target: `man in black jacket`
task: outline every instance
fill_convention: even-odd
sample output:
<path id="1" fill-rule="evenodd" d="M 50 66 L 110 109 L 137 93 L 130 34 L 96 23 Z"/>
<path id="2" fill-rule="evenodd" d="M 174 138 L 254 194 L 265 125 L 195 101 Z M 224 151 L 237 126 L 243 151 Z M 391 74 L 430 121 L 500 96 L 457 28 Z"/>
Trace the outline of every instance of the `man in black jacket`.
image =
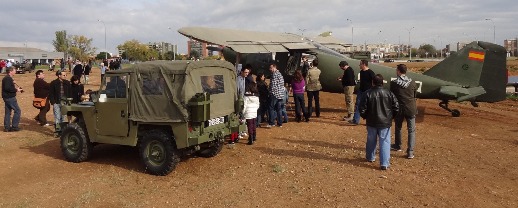
<path id="1" fill-rule="evenodd" d="M 36 78 L 33 84 L 34 90 L 34 94 L 35 98 L 46 98 L 46 102 L 44 106 L 39 109 L 39 113 L 35 118 L 36 122 L 37 120 L 41 126 L 46 126 L 50 125 L 47 122 L 46 115 L 47 113 L 50 109 L 50 103 L 48 98 L 49 92 L 49 83 L 48 83 L 44 80 L 45 76 L 43 70 L 38 70 L 36 73 Z"/>
<path id="2" fill-rule="evenodd" d="M 76 64 L 73 69 L 73 75 L 78 77 L 78 78 L 80 81 L 83 74 L 83 67 L 80 61 L 77 61 Z"/>
<path id="3" fill-rule="evenodd" d="M 355 81 L 354 70 L 349 66 L 348 62 L 344 61 L 339 62 L 339 67 L 344 71 L 343 76 L 339 77 L 338 80 L 341 81 L 344 90 L 346 106 L 347 114 L 343 119 L 346 121 L 349 121 L 353 119 L 354 113 L 354 106 L 352 102 L 355 85 L 356 85 Z"/>
<path id="4" fill-rule="evenodd" d="M 359 109 L 360 101 L 361 101 L 364 94 L 364 93 L 372 87 L 373 79 L 375 75 L 373 71 L 368 67 L 368 61 L 366 60 L 361 60 L 359 66 L 361 70 L 360 72 L 359 91 L 357 91 L 356 95 L 355 112 L 352 120 L 349 120 L 348 123 L 355 125 L 359 124 L 360 120 L 360 113 Z"/>
<path id="5" fill-rule="evenodd" d="M 18 127 L 21 115 L 21 110 L 17 102 L 16 95 L 17 92 L 23 92 L 21 87 L 16 87 L 14 79 L 12 78 L 16 73 L 15 67 L 8 67 L 6 70 L 6 76 L 2 80 L 2 97 L 4 101 L 5 105 L 4 129 L 4 132 L 13 132 L 22 130 Z M 11 124 L 11 113 L 14 109 L 14 113 Z"/>
<path id="6" fill-rule="evenodd" d="M 366 154 L 366 159 L 370 162 L 375 162 L 375 156 L 377 139 L 379 136 L 380 154 L 380 164 L 382 170 L 386 170 L 390 164 L 390 155 L 391 133 L 390 129 L 392 124 L 392 120 L 399 110 L 398 102 L 394 94 L 388 90 L 383 88 L 383 78 L 381 74 L 376 74 L 372 82 L 373 87 L 365 92 L 360 103 L 360 114 L 362 118 L 366 119 L 367 131 Z"/>
<path id="7" fill-rule="evenodd" d="M 402 127 L 403 120 L 406 120 L 407 124 L 408 134 L 407 157 L 409 159 L 414 158 L 415 134 L 416 127 L 415 126 L 415 120 L 417 112 L 416 101 L 415 97 L 416 95 L 416 83 L 410 78 L 406 76 L 407 68 L 405 64 L 399 64 L 396 71 L 397 75 L 397 79 L 391 81 L 390 89 L 395 95 L 400 105 L 400 111 L 398 115 L 396 115 L 395 122 L 395 144 L 391 144 L 391 149 L 397 151 L 401 151 L 402 137 L 401 131 Z"/>
<path id="8" fill-rule="evenodd" d="M 61 123 L 65 121 L 64 115 L 61 115 L 61 110 L 62 100 L 66 100 L 66 98 L 71 97 L 71 89 L 70 91 L 71 86 L 70 82 L 66 79 L 67 75 L 65 71 L 57 71 L 55 76 L 59 77 L 50 83 L 49 98 L 48 98 L 53 107 L 54 116 L 55 124 L 55 132 L 59 135 L 61 131 Z"/>

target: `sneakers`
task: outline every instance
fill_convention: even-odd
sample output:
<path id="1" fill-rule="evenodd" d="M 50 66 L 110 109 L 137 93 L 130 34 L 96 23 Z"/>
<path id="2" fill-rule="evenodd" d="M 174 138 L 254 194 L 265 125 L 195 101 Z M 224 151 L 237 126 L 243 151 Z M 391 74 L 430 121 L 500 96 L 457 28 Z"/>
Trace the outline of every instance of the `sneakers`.
<path id="1" fill-rule="evenodd" d="M 394 151 L 398 151 L 398 152 L 403 150 L 400 149 L 402 148 L 394 144 L 391 145 L 391 150 Z"/>
<path id="2" fill-rule="evenodd" d="M 10 132 L 12 130 L 9 128 L 4 128 L 4 132 Z"/>
<path id="3" fill-rule="evenodd" d="M 386 166 L 381 166 L 380 169 L 383 170 L 387 170 L 389 168 Z"/>
<path id="4" fill-rule="evenodd" d="M 21 129 L 17 127 L 11 127 L 9 131 L 12 132 L 22 131 L 21 130 Z"/>
<path id="5" fill-rule="evenodd" d="M 268 125 L 270 124 L 266 125 L 265 129 L 266 128 L 272 128 L 272 125 Z"/>
<path id="6" fill-rule="evenodd" d="M 413 153 L 411 153 L 407 155 L 407 159 L 413 159 L 414 157 Z"/>
<path id="7" fill-rule="evenodd" d="M 242 137 L 241 138 L 243 137 L 247 137 L 249 135 L 245 132 L 241 133 L 241 135 Z"/>
<path id="8" fill-rule="evenodd" d="M 355 126 L 359 124 L 360 123 L 356 123 L 352 120 L 348 120 L 350 121 L 346 121 L 351 125 L 354 125 Z"/>

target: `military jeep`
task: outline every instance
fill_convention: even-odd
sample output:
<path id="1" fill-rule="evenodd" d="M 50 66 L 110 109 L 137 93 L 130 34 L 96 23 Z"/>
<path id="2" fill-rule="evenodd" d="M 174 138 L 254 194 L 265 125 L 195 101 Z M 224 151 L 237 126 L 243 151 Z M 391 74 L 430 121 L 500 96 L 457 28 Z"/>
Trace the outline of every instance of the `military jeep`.
<path id="1" fill-rule="evenodd" d="M 236 76 L 233 65 L 227 61 L 212 61 L 153 61 L 136 64 L 129 68 L 107 72 L 99 90 L 91 95 L 91 102 L 84 102 L 77 104 L 66 103 L 62 108 L 62 115 L 71 115 L 75 119 L 63 124 L 60 144 L 63 155 L 69 162 L 81 162 L 90 158 L 95 144 L 114 144 L 138 147 L 140 156 L 147 172 L 156 175 L 166 175 L 176 168 L 181 156 L 196 154 L 203 157 L 214 157 L 222 150 L 226 137 L 237 136 L 237 132 L 244 130 L 245 126 L 239 122 L 239 115 L 235 112 L 240 112 L 243 106 L 243 101 L 236 96 Z"/>

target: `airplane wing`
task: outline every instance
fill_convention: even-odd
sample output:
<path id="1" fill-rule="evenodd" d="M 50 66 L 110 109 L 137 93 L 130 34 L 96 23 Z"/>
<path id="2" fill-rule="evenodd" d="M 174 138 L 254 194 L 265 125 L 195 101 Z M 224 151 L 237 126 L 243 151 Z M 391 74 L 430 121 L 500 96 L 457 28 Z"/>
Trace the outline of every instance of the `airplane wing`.
<path id="1" fill-rule="evenodd" d="M 486 93 L 486 92 L 482 86 L 468 88 L 464 88 L 459 86 L 442 86 L 438 92 L 444 95 L 455 97 L 458 102 L 465 101 L 478 96 Z"/>
<path id="2" fill-rule="evenodd" d="M 178 32 L 187 37 L 197 40 L 210 43 L 228 47 L 237 52 L 242 53 L 261 53 L 284 52 L 288 52 L 288 50 L 305 49 L 312 49 L 317 47 L 305 41 L 303 37 L 295 34 L 285 33 L 261 32 L 230 29 L 207 28 L 203 27 L 185 27 L 179 29 Z"/>

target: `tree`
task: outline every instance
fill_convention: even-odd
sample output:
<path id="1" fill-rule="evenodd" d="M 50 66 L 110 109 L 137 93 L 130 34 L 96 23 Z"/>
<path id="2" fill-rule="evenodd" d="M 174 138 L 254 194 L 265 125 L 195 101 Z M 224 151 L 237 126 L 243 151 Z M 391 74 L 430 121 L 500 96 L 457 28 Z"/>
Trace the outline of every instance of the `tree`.
<path id="1" fill-rule="evenodd" d="M 91 37 L 89 40 L 87 37 L 80 35 L 72 35 L 70 39 L 70 43 L 69 52 L 74 58 L 82 61 L 86 61 L 90 58 L 89 57 L 94 55 L 96 48 L 91 46 L 92 41 Z"/>
<path id="2" fill-rule="evenodd" d="M 195 50 L 191 50 L 189 54 L 190 57 L 196 59 L 197 59 L 201 56 L 200 55 L 199 51 Z"/>
<path id="3" fill-rule="evenodd" d="M 55 51 L 60 52 L 64 52 L 64 53 L 66 57 L 68 46 L 68 40 L 66 36 L 66 31 L 64 30 L 62 31 L 56 31 L 55 34 L 56 38 L 52 43 L 55 49 Z"/>
<path id="4" fill-rule="evenodd" d="M 109 60 L 111 57 L 111 55 L 109 53 L 105 52 L 100 52 L 96 57 L 96 59 L 101 60 L 105 59 L 106 56 Z"/>
<path id="5" fill-rule="evenodd" d="M 422 57 L 426 57 L 428 53 L 428 55 L 429 55 L 437 53 L 437 52 L 436 48 L 432 45 L 428 44 L 423 44 L 425 45 L 421 45 L 418 50 L 418 54 Z"/>
<path id="6" fill-rule="evenodd" d="M 150 49 L 149 48 L 146 44 L 143 44 L 138 41 L 133 39 L 125 42 L 121 45 L 116 46 L 120 50 L 124 50 L 123 54 L 122 54 L 124 59 L 125 58 L 131 61 L 145 61 L 153 59 L 157 59 L 159 56 L 158 51 Z"/>

